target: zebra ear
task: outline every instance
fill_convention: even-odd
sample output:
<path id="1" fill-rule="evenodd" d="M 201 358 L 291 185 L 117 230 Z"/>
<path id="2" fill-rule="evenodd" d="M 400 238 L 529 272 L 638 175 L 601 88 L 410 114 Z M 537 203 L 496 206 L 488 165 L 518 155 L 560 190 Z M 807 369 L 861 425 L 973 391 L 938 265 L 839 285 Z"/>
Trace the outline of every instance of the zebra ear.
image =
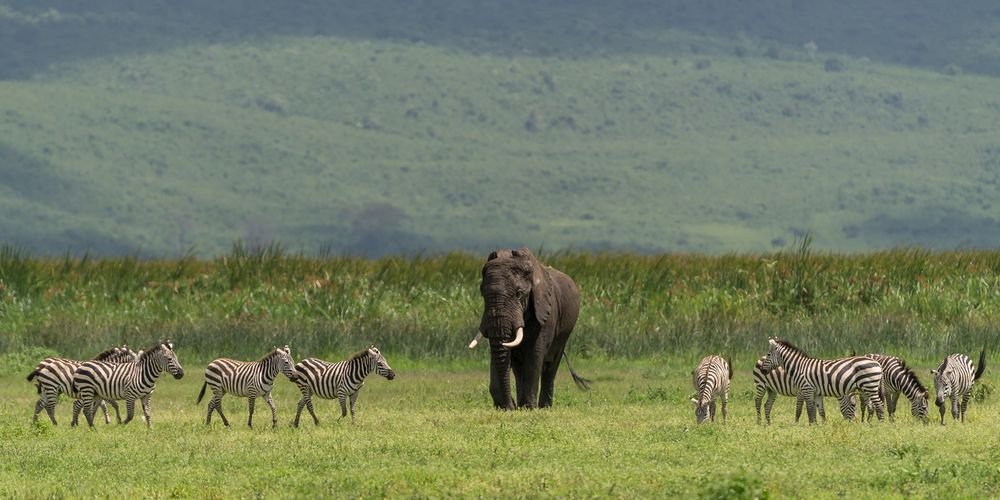
<path id="1" fill-rule="evenodd" d="M 771 337 L 773 338 L 769 338 L 768 343 L 769 341 L 769 345 L 773 346 L 777 346 L 777 342 L 776 342 L 775 338 Z"/>
<path id="2" fill-rule="evenodd" d="M 698 404 L 698 400 L 694 398 L 691 398 L 690 400 L 693 404 L 697 406 Z"/>

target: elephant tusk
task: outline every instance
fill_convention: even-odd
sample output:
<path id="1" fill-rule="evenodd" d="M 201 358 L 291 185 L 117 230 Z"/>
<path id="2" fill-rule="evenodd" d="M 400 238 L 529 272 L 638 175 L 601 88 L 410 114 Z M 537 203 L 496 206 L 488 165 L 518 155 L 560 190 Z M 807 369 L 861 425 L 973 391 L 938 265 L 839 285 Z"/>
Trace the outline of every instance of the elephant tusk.
<path id="1" fill-rule="evenodd" d="M 474 339 L 469 343 L 468 348 L 471 349 L 475 348 L 483 337 L 483 336 L 482 332 L 478 332 Z"/>
<path id="2" fill-rule="evenodd" d="M 502 343 L 503 346 L 509 348 L 519 346 L 523 339 L 523 327 L 517 329 L 516 335 L 514 340 L 508 343 Z"/>

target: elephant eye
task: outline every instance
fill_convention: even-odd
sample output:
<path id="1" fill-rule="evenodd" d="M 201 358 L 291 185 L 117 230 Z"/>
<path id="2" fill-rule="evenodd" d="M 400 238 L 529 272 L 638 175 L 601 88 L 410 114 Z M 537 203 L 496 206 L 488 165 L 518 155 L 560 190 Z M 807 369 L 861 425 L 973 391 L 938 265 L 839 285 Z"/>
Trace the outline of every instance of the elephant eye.
<path id="1" fill-rule="evenodd" d="M 516 297 L 520 298 L 521 297 L 524 295 L 524 290 L 519 288 L 515 290 L 515 293 Z"/>

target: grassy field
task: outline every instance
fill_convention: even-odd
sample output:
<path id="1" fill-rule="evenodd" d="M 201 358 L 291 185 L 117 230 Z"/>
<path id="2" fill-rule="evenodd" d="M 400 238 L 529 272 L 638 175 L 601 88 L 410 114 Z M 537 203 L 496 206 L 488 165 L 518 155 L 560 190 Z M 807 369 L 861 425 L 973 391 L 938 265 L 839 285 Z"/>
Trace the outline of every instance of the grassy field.
<path id="1" fill-rule="evenodd" d="M 336 420 L 337 404 L 331 400 L 316 403 L 322 425 L 290 428 L 298 393 L 288 380 L 279 380 L 275 392 L 279 415 L 279 429 L 271 431 L 267 411 L 256 413 L 258 428 L 246 429 L 246 401 L 228 398 L 224 408 L 234 427 L 204 426 L 205 404 L 193 404 L 202 381 L 202 367 L 188 361 L 184 380 L 160 379 L 153 400 L 153 430 L 147 430 L 140 420 L 124 428 L 99 424 L 96 430 L 68 428 L 69 403 L 57 408 L 60 426 L 29 425 L 35 390 L 19 376 L 0 380 L 0 495 L 7 497 L 86 496 L 201 497 L 298 496 L 447 496 L 562 497 L 704 496 L 709 498 L 794 497 L 996 497 L 1000 476 L 997 466 L 1000 429 L 995 398 L 972 402 L 966 424 L 923 425 L 910 418 L 906 408 L 895 423 L 867 424 L 844 422 L 838 415 L 822 425 L 792 424 L 793 402 L 787 397 L 776 402 L 773 426 L 755 424 L 748 356 L 737 357 L 727 425 L 694 425 L 689 372 L 695 364 L 690 358 L 605 362 L 578 360 L 575 368 L 596 381 L 590 393 L 575 389 L 564 368 L 557 381 L 556 407 L 542 411 L 495 412 L 491 407 L 487 389 L 488 372 L 485 362 L 451 366 L 395 359 L 386 354 L 399 376 L 392 382 L 373 375 L 359 397 L 357 424 Z M 919 364 L 923 375 L 930 364 Z"/>

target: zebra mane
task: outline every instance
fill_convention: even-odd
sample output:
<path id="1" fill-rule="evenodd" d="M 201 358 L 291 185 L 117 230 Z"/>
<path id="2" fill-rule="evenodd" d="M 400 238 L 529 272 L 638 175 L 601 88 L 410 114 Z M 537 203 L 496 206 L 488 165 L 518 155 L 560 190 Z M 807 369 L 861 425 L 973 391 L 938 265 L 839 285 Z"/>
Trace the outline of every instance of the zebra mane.
<path id="1" fill-rule="evenodd" d="M 148 348 L 141 351 L 137 358 L 137 361 L 142 360 L 148 357 L 153 355 L 153 353 L 160 351 L 162 347 L 165 342 L 159 342 L 154 345 Z"/>
<path id="2" fill-rule="evenodd" d="M 349 361 L 351 361 L 365 357 L 369 355 L 368 350 L 367 348 L 366 348 L 352 355 L 349 359 Z"/>
<path id="3" fill-rule="evenodd" d="M 109 358 L 115 354 L 119 352 L 127 352 L 127 348 L 121 348 L 116 346 L 105 350 L 99 353 L 92 358 L 92 360 L 97 361 L 103 361 Z"/>
<path id="4" fill-rule="evenodd" d="M 903 371 L 903 377 L 914 384 L 917 388 L 923 392 L 927 393 L 928 391 L 919 380 L 919 379 L 914 371 L 908 367 L 905 360 L 899 357 L 900 366 Z"/>
<path id="5" fill-rule="evenodd" d="M 278 351 L 285 349 L 282 347 L 276 347 L 256 361 L 261 362 L 262 362 L 271 358 L 278 356 Z"/>
<path id="6" fill-rule="evenodd" d="M 809 357 L 809 355 L 803 350 L 790 342 L 786 340 L 780 339 L 773 339 L 776 343 L 805 357 Z"/>

